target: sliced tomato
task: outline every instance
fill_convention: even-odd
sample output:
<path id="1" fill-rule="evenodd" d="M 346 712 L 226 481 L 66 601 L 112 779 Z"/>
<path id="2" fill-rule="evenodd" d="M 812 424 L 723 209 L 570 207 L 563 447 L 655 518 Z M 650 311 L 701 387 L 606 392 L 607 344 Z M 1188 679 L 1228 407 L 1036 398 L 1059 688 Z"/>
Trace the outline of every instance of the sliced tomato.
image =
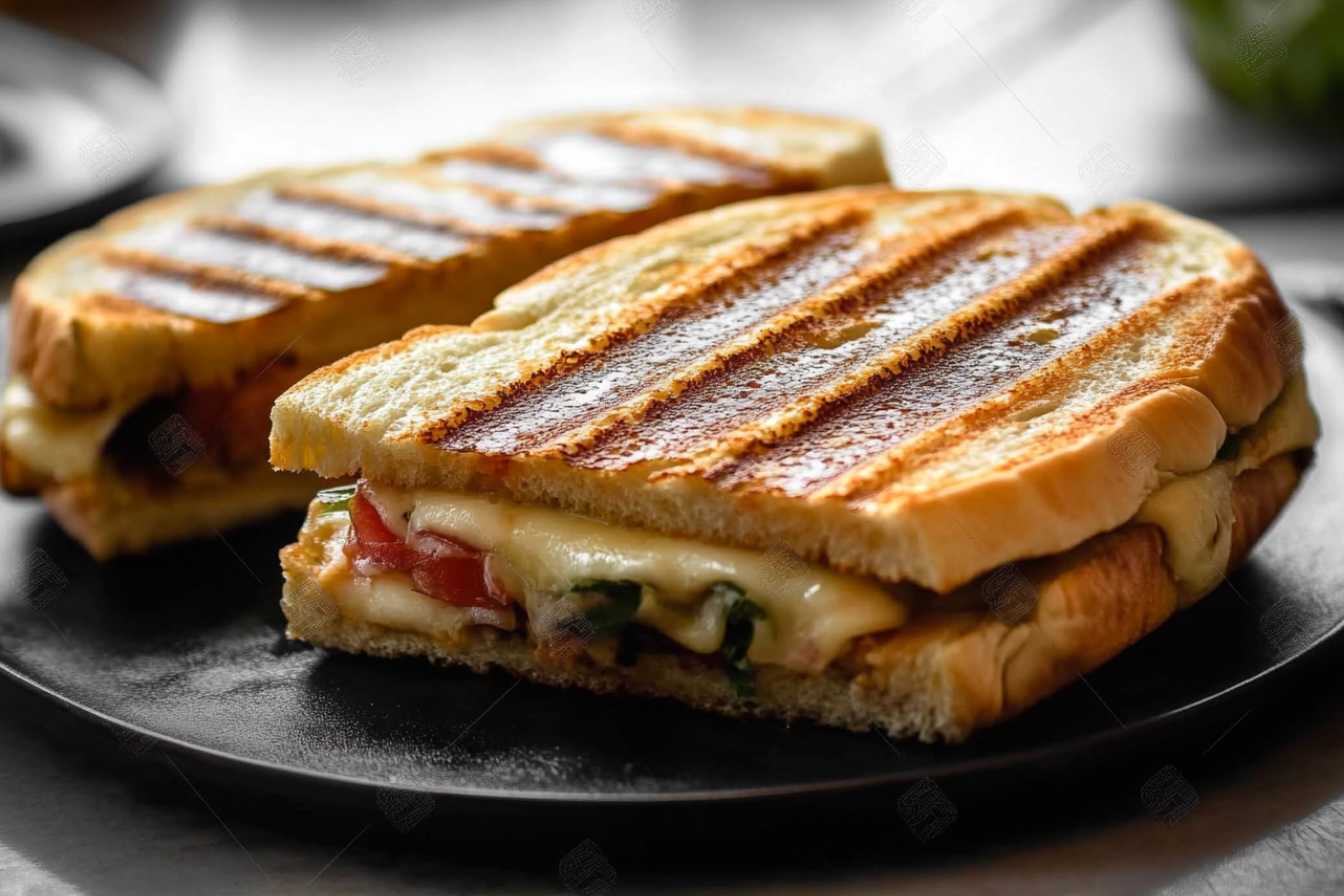
<path id="1" fill-rule="evenodd" d="M 344 550 L 359 574 L 372 575 L 385 571 L 399 571 L 410 575 L 415 590 L 455 606 L 493 609 L 508 605 L 512 600 L 487 573 L 484 552 L 446 536 L 428 531 L 415 532 L 409 544 L 386 525 L 377 508 L 362 492 L 357 491 L 350 503 L 351 531 Z"/>
<path id="2" fill-rule="evenodd" d="M 394 570 L 408 572 L 417 559 L 416 552 L 385 524 L 378 510 L 361 491 L 357 491 L 350 503 L 351 530 L 344 551 L 361 574 L 370 575 L 380 571 Z"/>

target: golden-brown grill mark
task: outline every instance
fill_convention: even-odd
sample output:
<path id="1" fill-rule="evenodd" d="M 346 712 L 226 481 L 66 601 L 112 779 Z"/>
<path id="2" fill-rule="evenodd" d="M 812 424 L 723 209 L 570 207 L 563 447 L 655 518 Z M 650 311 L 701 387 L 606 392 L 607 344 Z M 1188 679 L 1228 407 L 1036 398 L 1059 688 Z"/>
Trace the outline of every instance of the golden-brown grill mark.
<path id="1" fill-rule="evenodd" d="M 770 162 L 757 156 L 719 144 L 714 144 L 683 134 L 672 134 L 658 129 L 627 122 L 596 126 L 593 131 L 616 141 L 639 146 L 676 151 L 691 156 L 713 159 L 740 171 L 751 173 L 752 177 L 742 182 L 762 187 L 775 185 L 792 189 L 807 189 L 815 186 L 815 178 Z"/>
<path id="2" fill-rule="evenodd" d="M 224 217 L 230 222 L 242 222 L 242 228 L 230 223 L 234 229 L 260 233 L 271 233 L 312 250 L 337 255 L 350 255 L 350 247 L 360 247 L 360 255 L 371 256 L 376 251 L 382 260 L 413 266 L 432 266 L 469 253 L 474 241 L 453 230 L 349 208 L 341 205 L 281 195 L 271 188 L 247 193 Z"/>
<path id="3" fill-rule="evenodd" d="M 1186 337 L 1167 348 L 1163 365 L 1167 372 L 1162 378 L 1137 380 L 1064 419 L 1052 423 L 1052 437 L 1063 442 L 1076 442 L 1114 425 L 1117 415 L 1136 401 L 1179 382 L 1183 360 L 1196 364 L 1204 342 L 1200 335 L 1216 341 L 1237 305 L 1232 302 L 1211 302 L 1202 294 L 1211 289 L 1227 289 L 1232 283 L 1214 284 L 1207 276 L 1177 284 L 1137 305 L 1137 309 L 1065 353 L 1059 353 L 1004 393 L 1001 401 L 982 403 L 948 419 L 907 442 L 895 451 L 838 479 L 820 494 L 842 495 L 850 501 L 895 499 L 901 477 L 948 457 L 976 433 L 992 429 L 1035 405 L 1050 409 L 1059 401 L 1060 392 L 1076 386 L 1079 371 L 1087 371 L 1142 334 L 1164 326 L 1178 326 Z M 1005 471 L 1032 460 L 1030 453 L 1006 456 L 996 467 L 996 471 Z"/>
<path id="4" fill-rule="evenodd" d="M 623 322 L 606 331 L 581 351 L 564 353 L 527 378 L 425 429 L 420 437 L 450 450 L 469 450 L 486 454 L 509 454 L 536 448 L 557 434 L 609 410 L 641 391 L 672 364 L 715 348 L 785 308 L 808 298 L 825 285 L 846 276 L 869 250 L 857 237 L 868 210 L 847 207 L 815 214 L 777 238 L 736 253 L 730 260 L 679 282 L 666 293 L 626 309 Z"/>
<path id="5" fill-rule="evenodd" d="M 940 246 L 942 251 L 921 256 L 918 265 L 901 266 L 829 309 L 831 316 L 805 319 L 774 343 L 743 352 L 675 394 L 650 405 L 641 419 L 628 418 L 601 432 L 572 457 L 576 465 L 617 470 L 652 460 L 685 460 L 785 408 L 799 399 L 855 376 L 860 381 L 892 366 L 911 353 L 915 334 L 1021 276 L 1044 259 L 1087 235 L 1085 229 L 1072 223 L 1024 229 L 1020 209 L 968 229 Z"/>
<path id="6" fill-rule="evenodd" d="M 228 288 L 265 295 L 284 301 L 314 300 L 320 297 L 322 292 L 282 279 L 263 276 L 223 266 L 184 261 L 165 257 L 150 251 L 108 244 L 100 250 L 100 259 L 112 266 L 159 274 L 208 287 Z"/>
<path id="7" fill-rule="evenodd" d="M 836 280 L 811 297 L 784 308 L 755 327 L 742 331 L 717 350 L 676 368 L 672 375 L 607 413 L 587 419 L 532 450 L 565 453 L 577 458 L 599 444 L 607 444 L 612 431 L 645 433 L 645 428 L 636 422 L 655 408 L 684 407 L 714 381 L 750 365 L 751 360 L 766 364 L 802 344 L 838 346 L 872 331 L 877 325 L 867 326 L 863 319 L 866 309 L 890 296 L 896 284 L 939 266 L 947 256 L 978 237 L 984 242 L 1025 221 L 1023 208 L 1011 206 L 964 216 L 954 215 L 943 225 L 895 237 L 865 253 L 852 272 Z M 679 421 L 675 427 L 681 441 L 706 437 L 698 419 Z M 639 365 L 638 354 L 629 359 Z"/>
<path id="8" fill-rule="evenodd" d="M 290 298 L 243 287 L 137 268 L 122 268 L 110 266 L 102 271 L 100 290 L 87 296 L 90 307 L 115 308 L 125 313 L 134 313 L 131 309 L 138 309 L 145 316 L 158 314 L 183 315 L 219 324 L 227 324 L 268 315 L 290 305 Z"/>
<path id="9" fill-rule="evenodd" d="M 991 395 L 1032 373 L 1067 351 L 1083 345 L 1154 298 L 1161 275 L 1145 262 L 1137 228 L 1113 230 L 1127 239 L 1107 241 L 1102 250 L 1074 260 L 1069 269 L 1041 275 L 1028 303 L 1019 303 L 1011 313 L 973 330 L 957 333 L 950 342 L 890 376 L 877 379 L 862 390 L 825 405 L 821 412 L 784 439 L 758 446 L 753 454 L 736 453 L 712 469 L 697 471 L 731 489 L 770 491 L 799 496 L 823 493 L 846 497 L 854 489 L 826 487 L 840 477 L 870 463 L 892 473 L 899 465 L 899 445 L 974 408 Z M 1059 335 L 1044 342 L 1028 338 L 1045 321 L 1055 325 Z"/>
<path id="10" fill-rule="evenodd" d="M 429 262 L 404 253 L 378 246 L 315 236 L 297 231 L 271 226 L 228 214 L 202 216 L 192 223 L 198 228 L 236 235 L 259 241 L 267 242 L 309 254 L 322 255 L 335 259 L 410 267 L 429 267 Z"/>
<path id="11" fill-rule="evenodd" d="M 101 253 L 111 270 L 145 272 L 137 279 L 118 272 L 99 293 L 107 302 L 135 302 L 157 310 L 221 323 L 247 308 L 269 307 L 379 282 L 400 270 L 438 270 L 446 261 L 481 250 L 483 244 L 563 227 L 594 213 L 630 215 L 633 219 L 657 206 L 663 218 L 695 194 L 701 207 L 807 184 L 747 154 L 648 128 L 627 129 L 610 122 L 536 134 L 523 143 L 482 143 L 430 154 L 407 166 L 353 170 L 318 181 L 309 179 L 273 183 L 244 194 L 230 206 L 184 220 L 156 243 L 152 227 L 132 230 Z M 615 170 L 609 178 L 598 168 L 588 177 L 577 177 L 543 163 L 540 156 L 556 139 L 591 139 L 587 148 L 612 153 Z M 448 176 L 438 167 L 457 159 L 495 167 L 497 176 Z M 133 282 L 154 287 L 138 298 L 113 287 Z M 679 170 L 707 177 L 683 181 L 658 175 Z M 201 284 L 199 301 L 186 301 L 194 283 Z M 566 156 L 583 168 L 584 152 Z"/>
<path id="12" fill-rule="evenodd" d="M 422 156 L 419 161 L 423 163 L 435 164 L 456 159 L 461 159 L 505 167 L 538 171 L 545 170 L 535 154 L 521 147 L 497 143 L 476 143 L 440 150 L 431 151 Z"/>
<path id="13" fill-rule="evenodd" d="M 487 237 L 494 234 L 452 216 L 433 214 L 424 211 L 323 185 L 305 183 L 279 186 L 275 191 L 276 195 L 286 198 L 342 207 L 351 210 L 423 226 L 441 228 L 465 237 Z"/>

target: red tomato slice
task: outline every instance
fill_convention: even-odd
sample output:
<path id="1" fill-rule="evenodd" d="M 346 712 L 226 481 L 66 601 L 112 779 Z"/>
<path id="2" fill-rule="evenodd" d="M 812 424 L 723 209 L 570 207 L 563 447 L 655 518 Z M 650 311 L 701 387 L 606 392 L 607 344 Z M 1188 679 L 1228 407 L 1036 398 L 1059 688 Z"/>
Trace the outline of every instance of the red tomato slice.
<path id="1" fill-rule="evenodd" d="M 420 531 L 413 536 L 412 546 L 418 556 L 410 575 L 417 590 L 436 598 L 458 606 L 471 606 L 487 608 L 507 605 L 509 599 L 500 600 L 487 575 L 482 552 L 446 536 L 428 531 Z"/>
<path id="2" fill-rule="evenodd" d="M 417 532 L 409 545 L 387 526 L 375 505 L 358 490 L 350 503 L 351 533 L 344 550 L 359 574 L 370 575 L 382 571 L 394 570 L 409 574 L 417 591 L 455 606 L 489 608 L 507 606 L 512 600 L 487 573 L 482 552 L 447 536 L 427 531 Z"/>
<path id="3" fill-rule="evenodd" d="M 346 554 L 356 566 L 356 570 L 366 575 L 381 570 L 409 571 L 417 559 L 415 551 L 408 547 L 400 537 L 386 525 L 377 509 L 361 492 L 357 491 L 350 503 L 351 535 L 344 548 Z"/>

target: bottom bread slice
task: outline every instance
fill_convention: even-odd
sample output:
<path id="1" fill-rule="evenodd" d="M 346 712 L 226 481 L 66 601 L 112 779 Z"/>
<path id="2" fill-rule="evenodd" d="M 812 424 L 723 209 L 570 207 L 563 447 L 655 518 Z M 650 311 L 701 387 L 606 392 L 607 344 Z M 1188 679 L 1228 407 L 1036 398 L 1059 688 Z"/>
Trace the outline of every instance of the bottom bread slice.
<path id="1" fill-rule="evenodd" d="M 186 470 L 174 481 L 154 486 L 108 471 L 41 489 L 49 510 L 63 528 L 99 561 L 120 554 L 141 552 L 159 545 L 198 537 L 282 511 L 303 508 L 323 482 L 315 476 L 277 472 L 264 465 L 233 471 L 208 468 Z"/>
<path id="2" fill-rule="evenodd" d="M 1156 525 L 1131 524 L 1088 540 L 1064 554 L 1003 567 L 948 598 L 932 598 L 906 627 L 859 639 L 821 674 L 805 674 L 768 666 L 758 668 L 752 697 L 739 696 L 714 660 L 686 651 L 645 652 L 630 666 L 602 662 L 583 650 L 555 652 L 532 643 L 526 634 L 470 625 L 451 639 L 401 631 L 345 617 L 319 579 L 328 548 L 310 527 L 280 554 L 287 582 L 282 603 L 290 637 L 330 649 L 389 657 L 415 656 L 481 671 L 496 667 L 538 682 L 602 692 L 673 698 L 697 708 L 727 715 L 804 719 L 859 731 L 877 727 L 896 737 L 959 741 L 974 730 L 1015 715 L 1108 660 L 1158 626 L 1186 602 L 1164 559 L 1164 535 Z M 1294 452 L 1238 474 L 1232 484 L 1233 534 L 1228 569 L 1240 562 L 1276 516 L 1297 485 L 1306 457 Z"/>

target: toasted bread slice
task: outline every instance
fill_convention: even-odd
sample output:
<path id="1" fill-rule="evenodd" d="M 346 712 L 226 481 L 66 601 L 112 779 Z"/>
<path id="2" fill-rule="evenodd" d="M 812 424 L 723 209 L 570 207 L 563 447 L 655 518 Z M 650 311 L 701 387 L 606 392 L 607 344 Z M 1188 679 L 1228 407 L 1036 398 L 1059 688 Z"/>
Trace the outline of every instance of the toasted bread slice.
<path id="1" fill-rule="evenodd" d="M 497 292 L 562 254 L 678 215 L 750 196 L 886 179 L 876 130 L 857 122 L 760 110 L 673 110 L 572 117 L 515 126 L 496 140 L 429 154 L 412 165 L 371 164 L 310 171 L 282 170 L 226 185 L 187 190 L 138 204 L 47 249 L 18 279 L 13 293 L 11 363 L 45 402 L 62 409 L 97 408 L 185 388 L 227 385 L 283 354 L 310 368 L 427 322 L 466 322 L 482 312 Z"/>
<path id="2" fill-rule="evenodd" d="M 1155 526 L 1134 523 L 1090 539 L 1061 555 L 1020 565 L 983 578 L 964 589 L 981 598 L 952 611 L 934 602 L 904 627 L 856 640 L 844 655 L 818 675 L 773 666 L 756 669 L 754 693 L 748 698 L 733 688 L 715 658 L 674 650 L 646 651 L 631 663 L 614 663 L 584 649 L 545 652 L 524 632 L 465 625 L 448 634 L 352 617 L 344 611 L 327 575 L 344 535 L 317 504 L 298 541 L 280 553 L 287 581 L 283 602 L 290 637 L 330 649 L 392 657 L 415 656 L 483 671 L 494 666 L 539 682 L 598 691 L 673 698 L 702 709 L 730 715 L 806 719 L 856 730 L 878 727 L 893 736 L 958 742 L 975 730 L 1017 714 L 1114 656 L 1165 621 L 1180 604 L 1180 588 L 1164 559 L 1163 533 Z M 1268 526 L 1298 482 L 1300 458 L 1282 455 L 1236 476 L 1231 492 L 1233 514 L 1231 562 L 1237 564 Z"/>
<path id="3" fill-rule="evenodd" d="M 196 534 L 204 523 L 223 525 L 307 501 L 300 485 L 266 482 L 269 406 L 281 391 L 318 366 L 426 323 L 466 323 L 486 309 L 497 292 L 568 252 L 690 212 L 749 197 L 886 178 L 876 130 L 854 121 L 753 109 L 668 109 L 633 113 L 565 117 L 511 126 L 489 141 L 429 153 L 412 163 L 276 171 L 234 183 L 189 190 L 140 203 L 60 242 L 39 256 L 16 282 L 11 311 L 11 383 L 5 394 L 0 480 L 12 492 L 46 492 L 64 524 L 100 556 Z M 154 439 L 178 434 L 212 476 L 165 478 Z M 145 467 L 157 482 L 145 489 Z"/>
<path id="4" fill-rule="evenodd" d="M 1230 487 L 1217 476 L 1146 505 L 1172 478 L 1209 470 L 1229 435 L 1258 421 L 1297 368 L 1292 319 L 1252 252 L 1219 229 L 1152 204 L 1136 203 L 1075 215 L 1046 198 L 962 192 L 920 193 L 868 188 L 754 201 L 696 215 L 579 253 L 502 294 L 493 310 L 469 327 L 427 327 L 318 371 L 284 394 L 273 409 L 272 460 L 278 468 L 365 478 L 402 489 L 491 492 L 523 504 L 554 507 L 629 527 L 747 548 L 790 551 L 832 570 L 946 593 L 1005 563 L 1061 553 L 1135 518 L 1143 506 L 1176 543 L 1183 521 L 1205 536 L 1210 546 L 1182 550 L 1176 576 L 1189 596 L 1204 593 L 1227 569 Z M 1318 432 L 1303 388 L 1275 420 L 1277 454 L 1310 446 Z"/>

